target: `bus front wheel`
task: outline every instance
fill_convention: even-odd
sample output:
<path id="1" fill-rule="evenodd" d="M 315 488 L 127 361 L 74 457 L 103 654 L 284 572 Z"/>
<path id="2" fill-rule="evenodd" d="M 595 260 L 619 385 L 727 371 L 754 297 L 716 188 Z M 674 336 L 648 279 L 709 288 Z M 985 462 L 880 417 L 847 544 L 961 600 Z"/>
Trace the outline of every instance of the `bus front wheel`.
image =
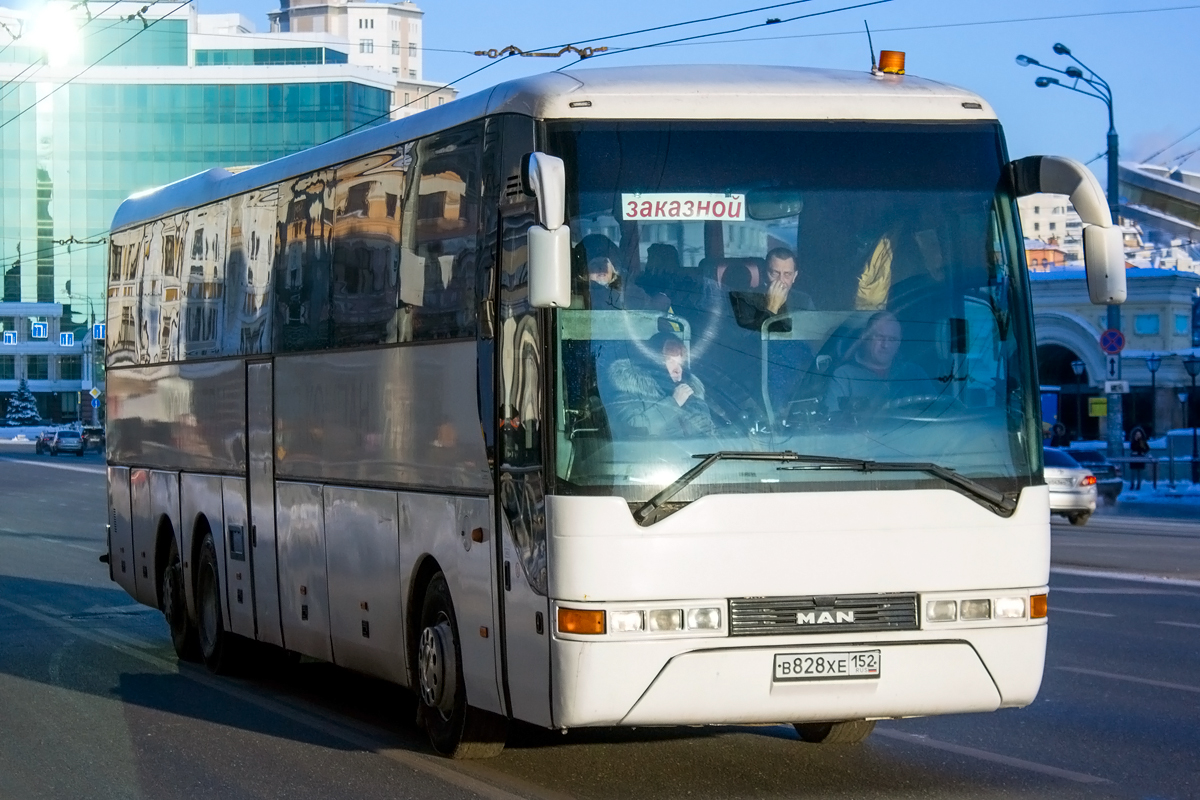
<path id="1" fill-rule="evenodd" d="M 497 755 L 503 750 L 507 731 L 507 721 L 504 717 L 467 705 L 463 675 L 461 645 L 454 611 L 447 582 L 443 573 L 438 572 L 433 578 L 426 591 L 422 607 L 420 632 L 417 651 L 417 672 L 419 687 L 418 719 L 424 724 L 434 750 L 444 756 L 459 759 L 487 758 Z"/>
<path id="2" fill-rule="evenodd" d="M 818 744 L 858 744 L 865 740 L 873 730 L 876 724 L 874 720 L 852 720 L 841 722 L 813 723 L 794 723 L 794 727 L 803 742 Z"/>

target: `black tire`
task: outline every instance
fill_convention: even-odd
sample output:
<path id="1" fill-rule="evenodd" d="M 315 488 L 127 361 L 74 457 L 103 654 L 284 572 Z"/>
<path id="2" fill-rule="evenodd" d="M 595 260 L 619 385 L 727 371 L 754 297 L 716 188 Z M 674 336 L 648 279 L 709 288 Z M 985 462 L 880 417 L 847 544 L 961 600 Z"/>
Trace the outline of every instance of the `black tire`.
<path id="1" fill-rule="evenodd" d="M 51 456 L 57 457 L 58 455 L 58 450 L 55 448 L 51 448 L 50 451 Z"/>
<path id="2" fill-rule="evenodd" d="M 872 720 L 850 720 L 852 721 L 817 723 L 794 723 L 794 727 L 802 741 L 815 744 L 858 744 L 864 741 L 874 729 L 876 722 Z"/>
<path id="3" fill-rule="evenodd" d="M 76 452 L 77 457 L 81 457 L 84 455 L 85 451 L 82 447 L 77 453 Z"/>
<path id="4" fill-rule="evenodd" d="M 163 615 L 168 625 L 173 646 L 179 659 L 190 662 L 201 662 L 201 652 L 197 628 L 187 616 L 186 601 L 183 585 L 183 573 L 177 546 L 172 536 L 169 547 L 166 567 L 161 578 L 161 598 Z"/>
<path id="5" fill-rule="evenodd" d="M 1067 517 L 1071 525 L 1080 526 L 1086 525 L 1090 518 L 1091 514 L 1090 512 L 1081 512 L 1077 513 L 1073 513 Z"/>
<path id="6" fill-rule="evenodd" d="M 196 574 L 196 584 L 197 630 L 201 656 L 208 669 L 217 674 L 228 674 L 238 670 L 243 652 L 243 642 L 235 635 L 225 630 L 220 592 L 218 559 L 212 533 L 205 533 L 200 548 Z"/>
<path id="7" fill-rule="evenodd" d="M 454 610 L 445 576 L 440 571 L 433 578 L 425 593 L 420 619 L 421 624 L 415 656 L 418 685 L 418 720 L 424 725 L 434 750 L 444 756 L 457 759 L 476 759 L 496 756 L 503 750 L 507 733 L 507 721 L 504 717 L 467 705 L 462 666 L 461 647 Z"/>

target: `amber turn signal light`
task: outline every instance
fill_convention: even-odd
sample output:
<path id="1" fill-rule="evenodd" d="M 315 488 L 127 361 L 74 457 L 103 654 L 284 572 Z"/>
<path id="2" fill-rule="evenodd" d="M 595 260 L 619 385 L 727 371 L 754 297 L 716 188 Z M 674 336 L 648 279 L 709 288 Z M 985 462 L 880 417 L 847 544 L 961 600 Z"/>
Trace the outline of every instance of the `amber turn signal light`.
<path id="1" fill-rule="evenodd" d="M 879 56 L 879 68 L 881 72 L 889 74 L 897 74 L 901 75 L 905 74 L 905 52 L 899 51 L 881 50 Z"/>
<path id="2" fill-rule="evenodd" d="M 1046 618 L 1048 610 L 1048 596 L 1044 594 L 1030 596 L 1030 619 Z"/>
<path id="3" fill-rule="evenodd" d="M 591 610 L 564 608 L 557 608 L 558 631 L 564 633 L 596 635 L 606 633 L 604 610 Z"/>

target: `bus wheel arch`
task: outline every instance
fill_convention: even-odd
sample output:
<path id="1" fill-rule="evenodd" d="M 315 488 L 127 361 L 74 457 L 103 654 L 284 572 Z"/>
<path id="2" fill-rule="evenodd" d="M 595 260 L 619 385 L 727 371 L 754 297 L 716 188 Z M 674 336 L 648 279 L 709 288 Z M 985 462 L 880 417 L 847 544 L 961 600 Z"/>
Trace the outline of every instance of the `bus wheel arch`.
<path id="1" fill-rule="evenodd" d="M 160 519 L 156 536 L 155 559 L 156 592 L 159 606 L 167 623 L 172 644 L 178 659 L 195 662 L 200 660 L 199 642 L 195 625 L 188 615 L 187 605 L 183 579 L 184 575 L 178 543 L 172 523 L 165 514 Z"/>
<path id="2" fill-rule="evenodd" d="M 507 733 L 507 718 L 468 705 L 462 666 L 461 642 L 453 602 L 445 575 L 432 557 L 428 557 L 419 566 L 413 585 L 410 617 L 412 686 L 417 696 L 417 721 L 425 728 L 434 749 L 441 755 L 457 759 L 487 758 L 497 755 L 503 750 Z"/>

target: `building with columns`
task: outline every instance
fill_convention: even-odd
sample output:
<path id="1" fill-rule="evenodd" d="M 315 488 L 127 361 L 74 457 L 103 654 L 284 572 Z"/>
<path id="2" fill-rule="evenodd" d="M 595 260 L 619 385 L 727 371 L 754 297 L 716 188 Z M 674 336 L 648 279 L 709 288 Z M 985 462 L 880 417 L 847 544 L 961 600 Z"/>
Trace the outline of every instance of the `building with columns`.
<path id="1" fill-rule="evenodd" d="M 1137 426 L 1160 432 L 1184 426 L 1183 410 L 1177 393 L 1191 383 L 1181 360 L 1189 354 L 1200 354 L 1200 275 L 1189 271 L 1165 269 L 1131 268 L 1127 270 L 1129 299 L 1122 305 L 1122 325 L 1127 344 L 1121 355 L 1122 379 L 1130 383 L 1130 393 L 1124 396 L 1124 419 L 1127 430 Z M 1087 398 L 1104 396 L 1106 358 L 1099 346 L 1099 336 L 1107 327 L 1106 308 L 1090 304 L 1082 268 L 1075 266 L 1031 273 L 1039 375 L 1044 390 L 1059 392 L 1059 415 L 1071 432 L 1077 431 L 1077 408 L 1083 408 L 1082 433 L 1088 439 L 1104 439 L 1104 418 L 1087 417 Z M 1153 397 L 1147 359 L 1152 353 L 1161 357 L 1161 365 L 1155 377 Z M 1077 379 L 1070 364 L 1078 359 L 1085 364 L 1085 372 Z M 1192 419 L 1200 419 L 1200 396 L 1193 399 Z M 1083 397 L 1076 403 L 1077 390 Z"/>

